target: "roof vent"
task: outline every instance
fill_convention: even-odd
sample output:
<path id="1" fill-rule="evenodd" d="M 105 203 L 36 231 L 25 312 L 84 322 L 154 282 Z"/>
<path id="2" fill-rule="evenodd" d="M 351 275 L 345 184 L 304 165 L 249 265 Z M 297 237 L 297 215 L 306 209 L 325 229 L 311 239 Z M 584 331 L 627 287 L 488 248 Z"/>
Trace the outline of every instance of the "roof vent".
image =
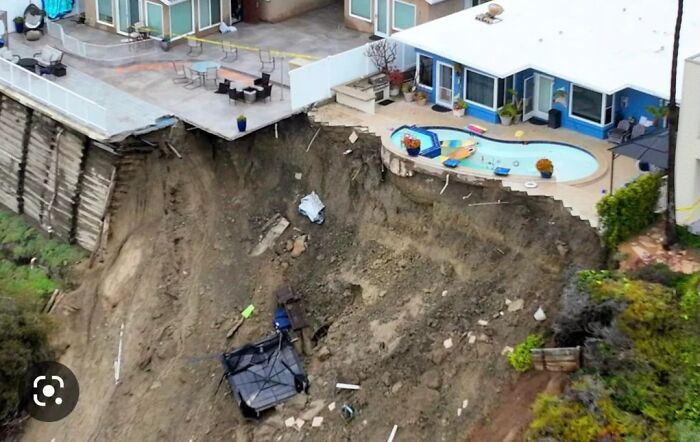
<path id="1" fill-rule="evenodd" d="M 491 3 L 488 7 L 488 11 L 484 13 L 478 14 L 475 18 L 476 20 L 484 22 L 490 24 L 495 24 L 503 20 L 497 17 L 504 12 L 504 8 L 500 5 L 495 3 Z"/>

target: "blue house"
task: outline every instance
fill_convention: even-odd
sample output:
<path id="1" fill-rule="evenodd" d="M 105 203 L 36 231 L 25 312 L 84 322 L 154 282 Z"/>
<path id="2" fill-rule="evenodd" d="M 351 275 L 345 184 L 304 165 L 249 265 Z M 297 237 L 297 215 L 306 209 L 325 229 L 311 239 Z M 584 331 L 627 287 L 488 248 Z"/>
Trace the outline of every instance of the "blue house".
<path id="1" fill-rule="evenodd" d="M 477 19 L 493 2 L 462 11 L 393 35 L 393 39 L 416 48 L 417 87 L 427 93 L 432 102 L 449 108 L 459 97 L 467 101 L 469 115 L 494 123 L 499 123 L 498 110 L 512 99 L 512 91 L 517 91 L 517 99 L 523 99 L 523 120 L 538 119 L 547 121 L 551 108 L 561 112 L 561 127 L 602 139 L 623 118 L 651 124 L 655 118 L 646 111 L 649 106 L 664 107 L 669 97 L 671 58 L 676 1 L 670 0 L 501 0 L 503 12 L 489 23 Z M 680 60 L 700 51 L 700 2 L 687 2 L 680 51 Z M 682 79 L 682 63 L 679 67 L 678 97 L 680 101 Z"/>

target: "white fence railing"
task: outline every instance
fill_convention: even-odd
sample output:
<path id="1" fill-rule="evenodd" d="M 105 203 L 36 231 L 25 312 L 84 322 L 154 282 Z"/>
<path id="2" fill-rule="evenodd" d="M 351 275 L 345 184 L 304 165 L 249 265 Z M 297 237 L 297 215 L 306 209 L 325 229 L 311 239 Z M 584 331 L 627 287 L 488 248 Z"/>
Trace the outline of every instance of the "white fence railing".
<path id="1" fill-rule="evenodd" d="M 111 44 L 96 44 L 83 41 L 65 32 L 62 25 L 59 23 L 49 21 L 47 24 L 47 31 L 49 35 L 61 41 L 61 43 L 66 52 L 91 60 L 107 62 L 111 64 L 128 64 L 141 57 L 145 49 L 153 49 L 156 45 L 156 41 L 152 39 L 135 42 L 127 42 Z"/>
<path id="2" fill-rule="evenodd" d="M 379 42 L 372 42 L 350 50 L 324 58 L 314 62 L 289 71 L 291 101 L 292 109 L 296 110 L 333 96 L 332 88 L 362 77 L 366 77 L 378 71 L 370 59 L 365 55 L 368 47 Z M 396 45 L 397 53 L 396 67 L 403 71 L 415 66 L 416 62 L 415 49 L 402 43 L 392 41 L 391 43 Z"/>
<path id="3" fill-rule="evenodd" d="M 31 98 L 41 102 L 54 109 L 62 112 L 75 119 L 106 132 L 106 108 L 82 96 L 40 76 L 8 61 L 0 58 L 0 82 L 7 84 L 12 88 L 24 93 Z"/>

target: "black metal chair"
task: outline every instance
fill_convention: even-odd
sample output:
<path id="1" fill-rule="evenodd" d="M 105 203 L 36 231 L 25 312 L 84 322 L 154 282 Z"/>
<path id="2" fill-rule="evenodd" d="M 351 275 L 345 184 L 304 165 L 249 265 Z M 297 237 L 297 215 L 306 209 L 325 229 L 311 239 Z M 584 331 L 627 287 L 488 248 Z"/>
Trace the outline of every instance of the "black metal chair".
<path id="1" fill-rule="evenodd" d="M 254 85 L 259 86 L 263 86 L 268 85 L 271 77 L 272 76 L 268 73 L 263 72 L 261 78 L 255 79 L 254 81 Z"/>
<path id="2" fill-rule="evenodd" d="M 259 100 L 263 100 L 270 99 L 271 102 L 271 93 L 272 85 L 270 84 L 266 84 L 268 85 L 264 85 L 262 90 L 257 90 L 256 93 L 256 101 Z"/>
<path id="3" fill-rule="evenodd" d="M 235 101 L 245 101 L 245 96 L 243 91 L 239 91 L 235 88 L 231 88 L 228 90 L 229 102 L 230 104 L 231 100 L 233 100 L 235 104 Z"/>

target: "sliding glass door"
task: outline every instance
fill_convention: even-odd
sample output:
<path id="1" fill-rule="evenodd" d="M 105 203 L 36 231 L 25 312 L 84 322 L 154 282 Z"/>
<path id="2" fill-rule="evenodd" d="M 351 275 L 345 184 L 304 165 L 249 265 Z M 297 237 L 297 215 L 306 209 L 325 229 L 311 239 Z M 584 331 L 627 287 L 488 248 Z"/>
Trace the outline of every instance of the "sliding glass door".
<path id="1" fill-rule="evenodd" d="M 137 22 L 141 22 L 140 0 L 117 0 L 118 18 L 118 31 L 125 34 L 128 33 L 128 29 Z"/>

